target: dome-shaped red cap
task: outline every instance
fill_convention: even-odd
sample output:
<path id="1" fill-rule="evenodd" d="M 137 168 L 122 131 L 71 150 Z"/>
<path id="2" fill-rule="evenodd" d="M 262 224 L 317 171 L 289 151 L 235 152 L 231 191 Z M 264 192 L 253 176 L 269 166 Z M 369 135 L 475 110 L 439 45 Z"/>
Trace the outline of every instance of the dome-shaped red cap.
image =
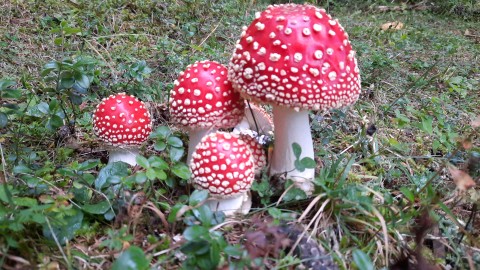
<path id="1" fill-rule="evenodd" d="M 244 101 L 238 93 L 234 91 L 231 84 L 226 77 L 228 72 L 226 67 L 214 61 L 206 61 L 197 62 L 188 66 L 186 70 L 182 72 L 176 81 L 173 89 L 170 94 L 170 111 L 171 119 L 175 124 L 194 129 L 214 127 L 219 128 L 231 128 L 240 122 L 244 114 Z"/>
<path id="2" fill-rule="evenodd" d="M 253 157 L 247 145 L 238 135 L 224 132 L 215 132 L 204 137 L 197 146 L 192 156 L 192 160 L 190 166 L 192 173 L 195 186 L 199 189 L 204 189 L 209 191 L 213 196 L 220 197 L 226 197 L 238 195 L 249 190 L 254 179 L 254 168 Z"/>
<path id="3" fill-rule="evenodd" d="M 244 30 L 229 64 L 229 78 L 232 82 L 235 89 L 241 92 L 242 96 L 261 103 L 266 103 L 298 109 L 311 109 L 315 110 L 335 108 L 351 104 L 357 100 L 361 89 L 359 72 L 356 59 L 347 35 L 342 26 L 323 10 L 311 5 L 286 4 L 269 6 L 263 13 L 257 13 L 256 19 Z"/>
<path id="4" fill-rule="evenodd" d="M 137 145 L 141 144 L 147 140 L 152 128 L 150 113 L 146 108 L 144 103 L 133 96 L 127 95 L 124 92 L 104 98 L 97 106 L 93 118 L 93 128 L 95 135 L 110 145 L 119 146 Z"/>

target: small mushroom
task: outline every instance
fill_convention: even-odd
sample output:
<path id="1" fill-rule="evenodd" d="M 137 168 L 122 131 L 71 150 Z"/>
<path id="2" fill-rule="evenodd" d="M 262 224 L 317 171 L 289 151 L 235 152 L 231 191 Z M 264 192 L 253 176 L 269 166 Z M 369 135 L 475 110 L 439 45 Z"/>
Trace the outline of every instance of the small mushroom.
<path id="1" fill-rule="evenodd" d="M 197 189 L 209 191 L 210 197 L 206 204 L 214 211 L 223 211 L 228 217 L 237 214 L 247 214 L 252 206 L 251 198 L 249 190 L 254 179 L 254 163 L 252 154 L 248 146 L 244 141 L 240 139 L 239 135 L 217 131 L 202 138 L 192 155 L 192 159 L 190 165 L 194 184 Z"/>
<path id="2" fill-rule="evenodd" d="M 235 126 L 234 131 L 239 132 L 246 130 L 252 130 L 256 132 L 261 135 L 272 135 L 274 127 L 272 118 L 267 111 L 260 106 L 250 102 L 245 101 L 245 114 L 241 122 Z"/>
<path id="3" fill-rule="evenodd" d="M 359 97 L 361 86 L 358 65 L 347 34 L 337 20 L 335 20 L 324 10 L 311 5 L 284 4 L 269 6 L 265 11 L 256 14 L 256 18 L 242 33 L 229 64 L 229 78 L 235 88 L 242 96 L 255 102 L 271 104 L 273 108 L 275 141 L 270 170 L 270 175 L 286 176 L 309 195 L 313 190 L 314 169 L 306 169 L 302 172 L 294 168 L 296 158 L 291 145 L 295 142 L 299 144 L 302 150 L 302 157 L 315 158 L 309 122 L 309 110 L 326 110 L 353 104 Z"/>
<path id="4" fill-rule="evenodd" d="M 136 157 L 139 152 L 139 146 L 147 140 L 152 130 L 152 126 L 150 114 L 146 108 L 144 103 L 133 96 L 120 93 L 103 99 L 97 106 L 93 116 L 93 130 L 96 136 L 109 145 L 109 163 L 118 161 L 122 161 L 134 166 L 136 165 Z"/>
<path id="5" fill-rule="evenodd" d="M 214 61 L 205 60 L 189 65 L 183 73 L 182 71 L 175 82 L 169 98 L 171 119 L 173 123 L 186 129 L 189 133 L 189 139 L 187 163 L 191 161 L 191 156 L 198 142 L 206 135 L 217 130 L 219 128 L 231 128 L 240 122 L 244 114 L 244 101 L 238 93 L 234 91 L 231 84 L 227 78 L 227 68 L 224 66 Z"/>

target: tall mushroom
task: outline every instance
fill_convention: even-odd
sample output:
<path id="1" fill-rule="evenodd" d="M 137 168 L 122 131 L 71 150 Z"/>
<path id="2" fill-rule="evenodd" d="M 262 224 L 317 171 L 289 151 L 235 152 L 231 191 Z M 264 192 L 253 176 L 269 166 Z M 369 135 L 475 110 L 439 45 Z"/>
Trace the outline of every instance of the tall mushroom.
<path id="1" fill-rule="evenodd" d="M 118 161 L 122 161 L 134 166 L 136 165 L 136 157 L 139 151 L 139 146 L 147 140 L 152 128 L 150 113 L 146 108 L 144 103 L 133 96 L 120 93 L 103 99 L 97 106 L 93 116 L 93 130 L 96 136 L 108 144 L 109 156 L 109 163 Z"/>
<path id="2" fill-rule="evenodd" d="M 205 136 L 197 146 L 193 153 L 190 168 L 192 172 L 194 185 L 199 189 L 209 190 L 210 200 L 206 202 L 213 211 L 223 211 L 228 217 L 237 213 L 246 214 L 249 212 L 252 203 L 249 191 L 254 178 L 254 166 L 253 157 L 247 144 L 240 139 L 239 135 L 219 131 Z"/>
<path id="3" fill-rule="evenodd" d="M 302 172 L 295 169 L 294 162 L 296 158 L 292 149 L 292 143 L 297 142 L 302 148 L 302 157 L 314 158 L 314 153 L 308 114 L 309 110 L 325 110 L 352 104 L 357 100 L 361 89 L 359 72 L 356 59 L 346 32 L 341 25 L 322 9 L 309 5 L 286 4 L 269 6 L 265 11 L 256 14 L 256 18 L 242 33 L 229 64 L 229 78 L 242 96 L 258 103 L 270 103 L 273 107 L 275 143 L 270 172 L 271 175 L 284 175 L 292 180 L 307 193 L 311 193 L 313 189 L 314 169 L 307 169 Z"/>
<path id="4" fill-rule="evenodd" d="M 227 68 L 224 66 L 214 61 L 205 60 L 189 65 L 184 72 L 181 72 L 178 78 L 174 83 L 174 87 L 170 94 L 169 104 L 171 119 L 174 124 L 184 127 L 189 133 L 189 139 L 187 163 L 191 161 L 191 156 L 198 142 L 207 134 L 215 131 L 219 128 L 229 128 L 233 127 L 240 122 L 244 114 L 244 101 L 238 93 L 234 91 L 231 84 L 227 79 Z"/>

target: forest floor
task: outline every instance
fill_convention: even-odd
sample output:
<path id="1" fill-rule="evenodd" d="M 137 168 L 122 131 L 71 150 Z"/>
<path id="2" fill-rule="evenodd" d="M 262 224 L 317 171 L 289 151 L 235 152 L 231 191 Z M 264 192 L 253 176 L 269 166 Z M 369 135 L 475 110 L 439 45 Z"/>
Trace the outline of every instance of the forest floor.
<path id="1" fill-rule="evenodd" d="M 429 1 L 407 4 L 394 1 L 318 1 L 346 30 L 357 56 L 362 78 L 362 94 L 354 106 L 326 112 L 312 112 L 310 116 L 317 166 L 314 194 L 309 197 L 286 182 L 270 182 L 265 173 L 253 186 L 253 210 L 244 217 L 226 218 L 202 205 L 207 194 L 195 191 L 186 183 L 189 176 L 184 154 L 188 136 L 169 122 L 168 96 L 179 73 L 193 62 L 208 59 L 227 65 L 243 26 L 252 22 L 255 13 L 268 7 L 263 1 L 205 0 L 172 1 L 52 1 L 7 0 L 0 3 L 0 150 L 2 164 L 0 175 L 0 269 L 176 269 L 243 269 L 294 269 L 302 264 L 308 266 L 319 259 L 305 256 L 290 235 L 311 237 L 312 241 L 302 241 L 300 245 L 315 246 L 342 269 L 423 269 L 480 269 L 480 189 L 480 3 L 459 0 L 455 6 L 432 5 Z M 106 166 L 108 154 L 92 131 L 92 112 L 102 97 L 125 91 L 146 102 L 154 118 L 154 134 L 141 151 L 143 158 L 135 168 L 120 164 Z"/>

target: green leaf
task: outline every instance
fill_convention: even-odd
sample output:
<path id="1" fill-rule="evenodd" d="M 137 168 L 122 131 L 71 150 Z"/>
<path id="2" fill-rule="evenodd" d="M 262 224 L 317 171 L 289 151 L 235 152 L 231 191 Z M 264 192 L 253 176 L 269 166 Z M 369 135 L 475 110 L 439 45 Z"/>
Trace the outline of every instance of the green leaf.
<path id="1" fill-rule="evenodd" d="M 161 141 L 157 141 L 156 143 L 155 141 L 154 148 L 157 151 L 164 151 L 166 147 L 167 146 L 165 142 Z"/>
<path id="2" fill-rule="evenodd" d="M 155 174 L 156 178 L 161 180 L 165 180 L 167 179 L 167 175 L 164 170 L 159 169 L 155 169 Z"/>
<path id="3" fill-rule="evenodd" d="M 80 230 L 83 219 L 83 212 L 78 210 L 72 209 L 74 211 L 74 215 L 64 217 L 60 220 L 54 219 L 49 219 L 52 229 L 48 225 L 46 222 L 43 226 L 43 232 L 44 236 L 54 241 L 53 235 L 55 235 L 60 244 L 65 244 L 67 240 L 71 240 L 75 235 L 75 233 L 79 228 Z"/>
<path id="4" fill-rule="evenodd" d="M 81 88 L 88 89 L 90 85 L 90 81 L 87 75 L 86 75 L 82 73 L 78 72 L 79 73 L 75 73 L 75 80 L 76 82 Z"/>
<path id="5" fill-rule="evenodd" d="M 54 44 L 58 46 L 62 45 L 63 41 L 63 38 L 62 37 L 58 37 L 54 39 Z"/>
<path id="6" fill-rule="evenodd" d="M 302 190 L 298 188 L 294 187 L 295 188 L 291 188 L 284 196 L 283 199 L 285 202 L 303 200 L 301 199 L 306 199 L 307 197 L 306 193 Z"/>
<path id="7" fill-rule="evenodd" d="M 304 166 L 302 162 L 298 159 L 297 158 L 294 162 L 294 165 L 295 169 L 299 171 L 300 172 L 306 171 L 305 170 L 306 168 Z"/>
<path id="8" fill-rule="evenodd" d="M 176 163 L 172 168 L 171 170 L 174 174 L 182 179 L 186 180 L 190 179 L 191 175 L 189 167 L 186 164 L 182 163 Z"/>
<path id="9" fill-rule="evenodd" d="M 155 131 L 151 133 L 150 138 L 155 139 L 164 139 L 171 135 L 172 132 L 168 126 L 159 126 Z"/>
<path id="10" fill-rule="evenodd" d="M 150 166 L 151 167 L 152 167 L 160 169 L 165 170 L 169 169 L 169 164 L 160 157 L 158 156 L 152 156 L 148 159 Z"/>
<path id="11" fill-rule="evenodd" d="M 150 164 L 148 160 L 144 157 L 140 155 L 137 155 L 136 160 L 136 161 L 141 167 L 145 168 L 149 168 L 150 166 Z"/>
<path id="12" fill-rule="evenodd" d="M 56 115 L 51 115 L 51 116 L 47 122 L 46 127 L 47 128 L 53 131 L 54 130 L 56 130 L 62 126 L 63 126 L 63 119 L 60 117 Z"/>
<path id="13" fill-rule="evenodd" d="M 316 163 L 312 158 L 308 157 L 305 157 L 300 160 L 300 161 L 303 167 L 308 168 L 310 168 L 311 169 L 316 167 Z"/>
<path id="14" fill-rule="evenodd" d="M 0 128 L 4 128 L 8 123 L 8 118 L 6 114 L 2 112 L 0 112 Z"/>
<path id="15" fill-rule="evenodd" d="M 15 81 L 11 80 L 10 80 L 2 79 L 4 80 L 0 80 L 0 91 L 3 91 L 10 87 L 15 85 L 16 83 Z"/>
<path id="16" fill-rule="evenodd" d="M 71 27 L 66 27 L 64 28 L 63 29 L 63 30 L 66 35 L 81 34 L 81 28 Z"/>
<path id="17" fill-rule="evenodd" d="M 433 120 L 433 117 L 429 116 L 424 117 L 426 118 L 422 118 L 421 129 L 430 135 L 434 134 L 433 133 L 433 128 L 432 124 Z"/>
<path id="18" fill-rule="evenodd" d="M 175 162 L 179 161 L 182 157 L 184 153 L 184 148 L 170 147 L 169 152 L 169 156 L 171 160 L 171 161 Z"/>
<path id="19" fill-rule="evenodd" d="M 128 164 L 123 162 L 114 162 L 108 164 L 104 168 L 100 170 L 99 174 L 95 181 L 95 188 L 100 191 L 109 180 L 109 178 L 116 177 L 116 178 L 128 176 Z"/>
<path id="20" fill-rule="evenodd" d="M 71 88 L 74 84 L 75 83 L 75 79 L 73 77 L 67 76 L 69 77 L 64 77 L 60 79 L 60 88 L 63 89 L 67 89 Z"/>
<path id="21" fill-rule="evenodd" d="M 183 143 L 181 139 L 177 137 L 173 136 L 172 136 L 167 139 L 167 144 L 171 146 L 176 147 L 178 148 L 183 146 Z"/>
<path id="22" fill-rule="evenodd" d="M 358 268 L 360 269 L 358 270 L 373 270 L 374 268 L 374 266 L 369 256 L 362 251 L 358 249 L 355 249 L 353 252 L 353 260 Z"/>
<path id="23" fill-rule="evenodd" d="M 213 218 L 213 214 L 210 208 L 206 205 L 201 205 L 201 206 L 192 210 L 192 211 L 194 215 L 202 224 L 202 225 L 206 227 L 210 227 L 211 226 L 211 222 Z"/>
<path id="24" fill-rule="evenodd" d="M 234 246 L 230 245 L 224 248 L 225 255 L 226 254 L 232 257 L 238 257 L 242 256 L 243 252 L 243 250 L 240 246 L 236 245 Z"/>
<path id="25" fill-rule="evenodd" d="M 88 213 L 95 214 L 103 214 L 107 212 L 110 208 L 111 206 L 109 202 L 105 200 L 96 204 L 87 204 L 83 206 L 82 205 L 82 210 Z"/>
<path id="26" fill-rule="evenodd" d="M 150 180 L 154 180 L 156 177 L 156 171 L 152 168 L 148 168 L 145 173 L 148 179 Z"/>
<path id="27" fill-rule="evenodd" d="M 13 200 L 14 204 L 18 206 L 33 207 L 38 205 L 38 203 L 36 199 L 25 197 L 14 197 Z"/>
<path id="28" fill-rule="evenodd" d="M 4 98 L 7 98 L 18 99 L 22 97 L 22 90 L 18 89 L 6 89 L 5 91 L 4 89 L 1 96 Z"/>
<path id="29" fill-rule="evenodd" d="M 188 242 L 183 246 L 180 249 L 183 253 L 188 254 L 192 254 L 201 255 L 207 253 L 210 249 L 210 244 L 209 242 L 205 240 L 200 240 L 202 241 L 194 241 Z M 206 269 L 211 269 L 209 268 L 203 268 Z"/>
<path id="30" fill-rule="evenodd" d="M 145 172 L 137 172 L 137 174 L 135 176 L 135 182 L 139 184 L 141 184 L 145 182 L 148 178 Z"/>
<path id="31" fill-rule="evenodd" d="M 180 209 L 184 207 L 185 206 L 181 204 L 177 204 L 172 207 L 167 219 L 168 221 L 168 222 L 172 223 L 177 221 L 177 213 L 178 213 Z"/>
<path id="32" fill-rule="evenodd" d="M 196 190 L 190 195 L 189 200 L 189 205 L 191 206 L 195 206 L 204 201 L 208 198 L 208 194 L 209 194 L 207 190 Z"/>
<path id="33" fill-rule="evenodd" d="M 297 143 L 293 143 L 292 145 L 294 156 L 297 158 L 295 159 L 299 159 L 301 155 L 302 150 L 300 145 Z"/>
<path id="34" fill-rule="evenodd" d="M 149 269 L 150 262 L 146 257 L 142 249 L 135 246 L 131 246 L 118 257 L 118 258 L 112 265 L 112 270 L 144 270 Z"/>
<path id="35" fill-rule="evenodd" d="M 403 194 L 409 201 L 414 202 L 415 198 L 414 194 L 409 188 L 405 187 L 400 187 L 400 190 Z"/>
<path id="36" fill-rule="evenodd" d="M 204 237 L 209 235 L 209 233 L 208 229 L 202 226 L 196 225 L 195 225 L 188 227 L 184 232 L 183 234 L 184 238 L 188 241 L 193 241 L 199 239 L 203 239 Z"/>

